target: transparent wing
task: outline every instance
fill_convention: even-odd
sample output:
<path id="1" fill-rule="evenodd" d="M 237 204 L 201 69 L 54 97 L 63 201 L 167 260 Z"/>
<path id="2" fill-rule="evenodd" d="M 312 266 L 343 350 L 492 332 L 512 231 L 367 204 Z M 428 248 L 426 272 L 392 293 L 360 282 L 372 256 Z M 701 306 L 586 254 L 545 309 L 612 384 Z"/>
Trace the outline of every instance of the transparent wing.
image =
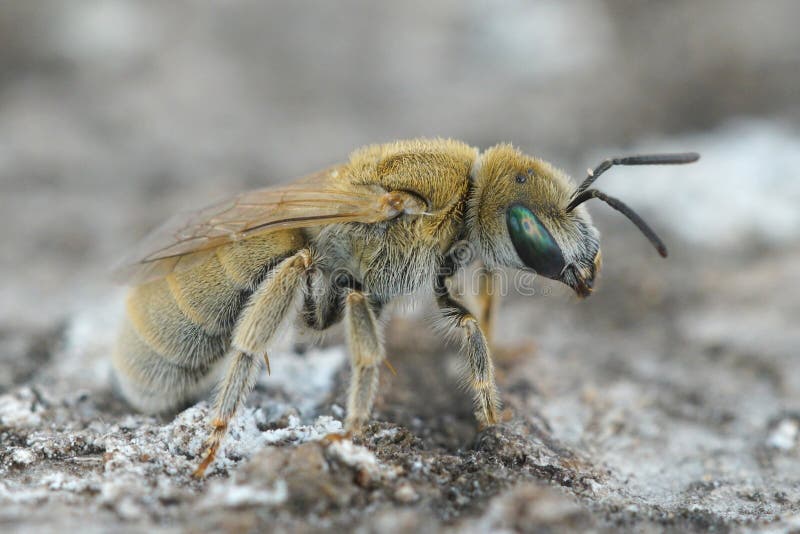
<path id="1" fill-rule="evenodd" d="M 115 271 L 115 279 L 136 284 L 162 277 L 172 272 L 186 269 L 198 264 L 214 253 L 217 247 L 264 232 L 290 228 L 298 228 L 346 222 L 359 222 L 370 223 L 390 219 L 399 213 L 391 195 L 382 189 L 365 186 L 355 188 L 336 178 L 345 166 L 335 166 L 305 177 L 287 185 L 254 190 L 197 211 L 177 215 L 149 235 Z"/>

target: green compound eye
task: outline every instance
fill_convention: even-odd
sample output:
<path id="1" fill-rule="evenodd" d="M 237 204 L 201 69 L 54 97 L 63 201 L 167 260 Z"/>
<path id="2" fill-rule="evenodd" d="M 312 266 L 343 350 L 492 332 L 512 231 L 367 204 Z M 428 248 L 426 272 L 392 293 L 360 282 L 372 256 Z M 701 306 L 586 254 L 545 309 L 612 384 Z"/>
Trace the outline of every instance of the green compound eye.
<path id="1" fill-rule="evenodd" d="M 517 204 L 508 209 L 506 215 L 508 231 L 515 249 L 521 260 L 529 267 L 541 275 L 549 278 L 558 279 L 565 266 L 565 261 L 562 253 L 549 231 L 539 220 L 534 213 L 524 206 Z"/>

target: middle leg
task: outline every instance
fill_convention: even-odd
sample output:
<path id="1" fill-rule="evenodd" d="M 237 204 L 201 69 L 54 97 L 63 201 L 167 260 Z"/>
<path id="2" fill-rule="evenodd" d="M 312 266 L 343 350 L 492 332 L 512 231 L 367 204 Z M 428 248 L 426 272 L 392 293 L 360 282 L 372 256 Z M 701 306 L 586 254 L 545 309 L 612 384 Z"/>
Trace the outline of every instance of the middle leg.
<path id="1" fill-rule="evenodd" d="M 345 323 L 351 359 L 351 367 L 352 373 L 348 396 L 347 414 L 345 425 L 346 431 L 357 432 L 368 419 L 379 381 L 379 365 L 385 360 L 385 350 L 380 334 L 379 325 L 367 296 L 362 292 L 354 290 L 347 295 L 345 303 Z"/>

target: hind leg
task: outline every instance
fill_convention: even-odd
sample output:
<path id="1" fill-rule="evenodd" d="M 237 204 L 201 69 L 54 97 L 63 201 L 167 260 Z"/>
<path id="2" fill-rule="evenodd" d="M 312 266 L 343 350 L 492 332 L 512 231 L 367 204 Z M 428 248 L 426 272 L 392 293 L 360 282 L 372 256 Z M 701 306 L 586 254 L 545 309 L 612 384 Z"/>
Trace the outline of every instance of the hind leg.
<path id="1" fill-rule="evenodd" d="M 216 394 L 212 424 L 212 432 L 207 441 L 204 458 L 194 473 L 195 477 L 202 477 L 206 469 L 213 461 L 226 432 L 230 421 L 253 388 L 265 357 L 267 345 L 272 339 L 288 313 L 296 303 L 301 293 L 306 273 L 313 267 L 310 251 L 304 250 L 282 261 L 252 295 L 235 326 L 231 350 L 233 355 L 225 375 Z"/>

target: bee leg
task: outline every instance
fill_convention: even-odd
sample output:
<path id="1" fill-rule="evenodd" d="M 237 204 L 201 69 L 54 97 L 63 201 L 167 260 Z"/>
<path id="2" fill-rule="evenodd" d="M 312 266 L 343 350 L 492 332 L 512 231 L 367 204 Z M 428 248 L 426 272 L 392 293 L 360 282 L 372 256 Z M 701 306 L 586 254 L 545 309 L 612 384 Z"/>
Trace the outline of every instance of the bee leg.
<path id="1" fill-rule="evenodd" d="M 478 293 L 476 296 L 478 307 L 478 319 L 487 342 L 489 346 L 493 347 L 494 322 L 500 296 L 499 292 L 500 286 L 497 274 L 493 271 L 482 266 L 478 271 Z"/>
<path id="2" fill-rule="evenodd" d="M 214 459 L 227 430 L 230 421 L 255 385 L 267 346 L 301 293 L 305 274 L 311 267 L 311 253 L 304 250 L 284 260 L 272 271 L 251 296 L 234 329 L 232 344 L 233 356 L 215 397 L 214 416 L 212 423 L 212 433 L 206 441 L 204 459 L 193 474 L 199 479 Z"/>
<path id="3" fill-rule="evenodd" d="M 478 320 L 487 342 L 492 352 L 493 360 L 499 364 L 499 377 L 502 382 L 503 370 L 536 350 L 535 343 L 530 339 L 526 338 L 517 342 L 502 341 L 498 342 L 495 333 L 496 316 L 498 311 L 500 299 L 506 284 L 497 272 L 481 266 L 477 272 L 478 278 L 477 293 L 475 297 Z"/>
<path id="4" fill-rule="evenodd" d="M 440 275 L 437 280 L 435 290 L 437 297 L 437 302 L 443 314 L 451 323 L 451 327 L 460 328 L 464 334 L 464 348 L 469 376 L 469 382 L 474 394 L 476 409 L 475 415 L 481 426 L 494 425 L 498 420 L 498 411 L 500 407 L 494 377 L 494 368 L 491 358 L 488 343 L 475 316 L 465 307 L 451 296 L 445 282 L 445 276 Z"/>
<path id="5" fill-rule="evenodd" d="M 359 291 L 350 291 L 345 300 L 345 323 L 349 348 L 350 349 L 352 374 L 349 389 L 345 429 L 349 432 L 357 432 L 369 417 L 379 378 L 379 367 L 385 358 L 385 352 L 375 315 L 365 294 Z"/>

